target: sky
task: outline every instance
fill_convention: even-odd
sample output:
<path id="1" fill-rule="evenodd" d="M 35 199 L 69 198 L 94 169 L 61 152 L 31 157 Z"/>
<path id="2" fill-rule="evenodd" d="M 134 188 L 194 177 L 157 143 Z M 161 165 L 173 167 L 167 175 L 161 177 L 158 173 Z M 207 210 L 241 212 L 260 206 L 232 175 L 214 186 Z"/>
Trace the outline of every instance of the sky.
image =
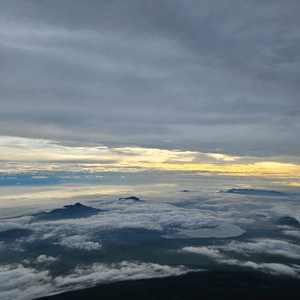
<path id="1" fill-rule="evenodd" d="M 271 174 L 274 168 L 285 169 L 292 177 L 299 176 L 300 155 L 299 132 L 300 121 L 299 82 L 300 78 L 299 19 L 300 4 L 298 0 L 248 1 L 219 0 L 211 1 L 177 0 L 129 1 L 42 1 L 13 0 L 3 1 L 0 16 L 0 50 L 1 54 L 0 89 L 0 133 L 1 173 L 9 173 L 17 163 L 20 172 L 39 171 L 36 161 L 47 162 L 47 169 L 58 167 L 55 161 L 66 161 L 66 167 L 78 160 L 78 166 L 84 162 L 98 163 L 107 169 L 119 167 L 189 170 L 220 170 L 225 163 L 231 171 L 257 168 Z"/>
<path id="2" fill-rule="evenodd" d="M 225 267 L 300 278 L 300 213 L 299 209 L 300 165 L 300 0 L 5 0 L 1 2 L 0 17 L 0 299 L 28 300 L 75 289 L 90 287 L 99 283 L 177 275 Z"/>

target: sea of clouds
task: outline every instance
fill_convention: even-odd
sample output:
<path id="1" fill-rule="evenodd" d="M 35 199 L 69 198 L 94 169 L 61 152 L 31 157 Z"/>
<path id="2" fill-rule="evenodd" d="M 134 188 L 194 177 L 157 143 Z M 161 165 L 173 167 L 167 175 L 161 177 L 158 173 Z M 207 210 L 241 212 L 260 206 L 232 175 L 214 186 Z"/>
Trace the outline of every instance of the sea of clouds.
<path id="1" fill-rule="evenodd" d="M 274 275 L 300 277 L 300 214 L 297 206 L 298 196 L 294 194 L 280 197 L 218 193 L 205 194 L 195 191 L 187 193 L 169 193 L 164 202 L 162 194 L 156 199 L 143 197 L 142 201 L 118 200 L 118 196 L 102 196 L 98 199 L 87 200 L 82 204 L 99 209 L 99 213 L 84 217 L 49 219 L 45 220 L 35 217 L 43 210 L 43 205 L 38 206 L 35 211 L 31 206 L 30 213 L 7 217 L 2 213 L 0 223 L 0 298 L 25 300 L 81 288 L 93 286 L 99 283 L 185 274 L 190 271 L 209 269 L 208 265 L 233 266 L 265 272 Z M 223 228 L 237 230 L 238 234 L 204 236 L 200 234 L 219 231 Z M 172 239 L 172 235 L 187 233 L 191 233 L 190 237 Z M 277 223 L 283 217 L 288 217 L 292 221 L 285 223 Z M 44 208 L 46 212 L 51 211 L 45 203 Z M 66 203 L 70 203 L 71 199 L 66 200 L 60 208 Z"/>

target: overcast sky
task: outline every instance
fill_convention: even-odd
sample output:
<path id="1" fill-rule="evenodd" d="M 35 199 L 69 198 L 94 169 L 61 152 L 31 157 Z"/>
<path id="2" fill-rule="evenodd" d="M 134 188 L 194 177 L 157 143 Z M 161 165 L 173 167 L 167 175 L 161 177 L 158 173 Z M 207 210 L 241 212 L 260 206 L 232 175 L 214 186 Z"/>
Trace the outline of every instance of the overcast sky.
<path id="1" fill-rule="evenodd" d="M 153 147 L 163 149 L 176 149 L 244 156 L 257 156 L 300 155 L 300 62 L 300 0 L 168 0 L 83 0 L 31 0 L 5 0 L 1 2 L 0 19 L 0 135 L 50 139 L 65 145 L 84 146 L 88 145 Z"/>

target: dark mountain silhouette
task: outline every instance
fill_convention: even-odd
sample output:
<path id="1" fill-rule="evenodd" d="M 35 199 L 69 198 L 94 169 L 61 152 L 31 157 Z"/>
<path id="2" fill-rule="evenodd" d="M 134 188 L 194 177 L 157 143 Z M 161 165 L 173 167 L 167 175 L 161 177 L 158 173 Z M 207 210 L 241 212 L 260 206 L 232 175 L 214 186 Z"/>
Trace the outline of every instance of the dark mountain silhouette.
<path id="1" fill-rule="evenodd" d="M 128 200 L 141 201 L 140 199 L 134 196 L 130 196 L 132 197 L 123 198 L 119 198 L 119 200 Z"/>
<path id="2" fill-rule="evenodd" d="M 229 190 L 224 192 L 225 191 L 220 191 L 220 192 L 225 193 L 242 194 L 247 195 L 251 195 L 268 196 L 284 196 L 285 194 L 281 192 L 270 190 L 272 191 L 266 190 L 246 189 L 237 189 L 233 188 Z"/>
<path id="3" fill-rule="evenodd" d="M 300 228 L 300 224 L 296 219 L 292 217 L 287 216 L 285 217 L 280 218 L 275 222 L 280 225 L 285 225 L 292 226 L 298 228 Z"/>
<path id="4" fill-rule="evenodd" d="M 34 215 L 34 219 L 32 221 L 50 220 L 63 219 L 84 218 L 90 217 L 91 216 L 97 214 L 102 211 L 102 210 L 90 207 L 83 205 L 80 203 L 76 203 L 73 205 L 65 205 L 63 208 L 55 209 L 49 212 L 41 212 L 39 213 Z"/>

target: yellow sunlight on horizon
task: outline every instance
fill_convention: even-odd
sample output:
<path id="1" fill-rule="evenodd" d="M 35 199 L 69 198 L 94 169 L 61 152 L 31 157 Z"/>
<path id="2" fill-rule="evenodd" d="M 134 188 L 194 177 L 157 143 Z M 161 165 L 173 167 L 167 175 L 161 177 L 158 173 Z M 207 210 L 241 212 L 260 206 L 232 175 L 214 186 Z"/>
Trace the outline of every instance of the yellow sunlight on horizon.
<path id="1" fill-rule="evenodd" d="M 9 174 L 43 172 L 83 172 L 90 173 L 110 171 L 115 172 L 126 172 L 150 170 L 177 171 L 194 171 L 213 173 L 217 175 L 246 176 L 252 176 L 282 178 L 300 178 L 300 166 L 297 164 L 287 163 L 276 161 L 265 161 L 261 158 L 249 157 L 232 156 L 219 153 L 203 153 L 195 151 L 185 151 L 150 148 L 135 147 L 111 148 L 105 146 L 91 147 L 73 147 L 57 144 L 49 140 L 8 137 L 0 137 L 0 156 L 2 160 L 0 163 L 0 173 L 5 174 Z"/>

